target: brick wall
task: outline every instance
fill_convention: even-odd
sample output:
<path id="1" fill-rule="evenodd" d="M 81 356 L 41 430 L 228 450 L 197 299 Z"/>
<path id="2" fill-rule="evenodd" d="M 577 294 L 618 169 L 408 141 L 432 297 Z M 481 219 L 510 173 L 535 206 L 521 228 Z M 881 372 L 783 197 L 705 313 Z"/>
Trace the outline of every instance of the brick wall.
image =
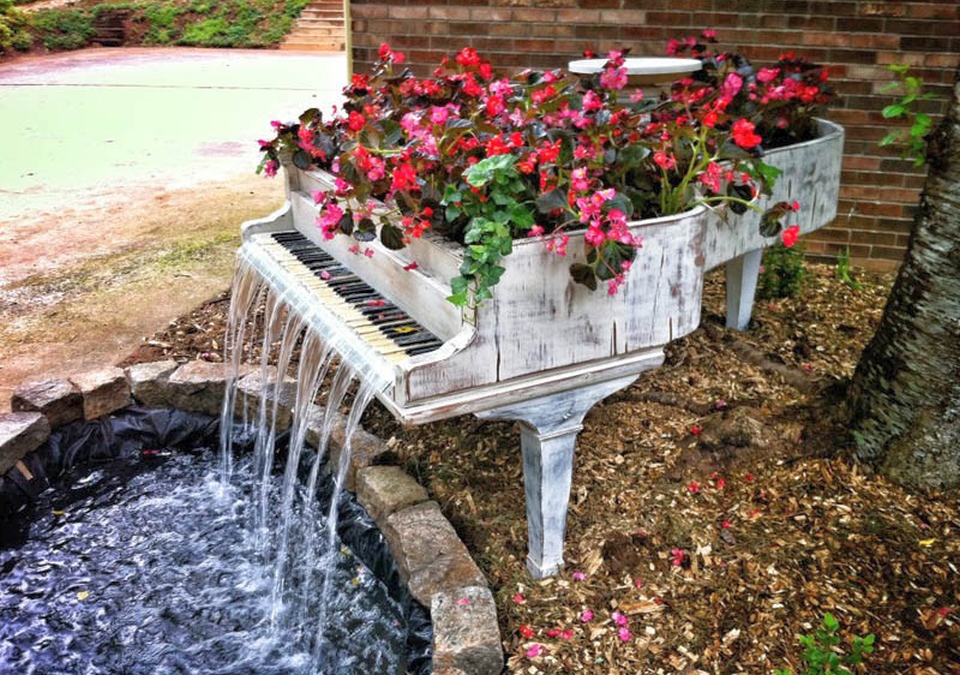
<path id="1" fill-rule="evenodd" d="M 603 53 L 617 47 L 631 46 L 633 55 L 662 55 L 667 39 L 698 33 L 702 28 L 716 28 L 723 47 L 743 53 L 760 66 L 788 50 L 828 66 L 837 97 L 829 117 L 846 127 L 847 135 L 838 217 L 832 225 L 806 237 L 807 252 L 816 257 L 831 257 L 848 246 L 855 262 L 871 261 L 874 266 L 893 266 L 902 258 L 923 179 L 922 171 L 899 159 L 896 152 L 876 146 L 891 126 L 879 113 L 892 97 L 879 91 L 892 78 L 885 65 L 908 62 L 938 98 L 925 103 L 927 113 L 943 115 L 960 56 L 960 2 L 954 0 L 855 1 L 851 0 L 435 0 L 431 2 L 412 0 L 351 0 L 354 69 L 365 72 L 383 41 L 406 53 L 413 68 L 423 75 L 438 65 L 442 57 L 470 44 L 501 69 L 561 67 L 588 48 Z"/>

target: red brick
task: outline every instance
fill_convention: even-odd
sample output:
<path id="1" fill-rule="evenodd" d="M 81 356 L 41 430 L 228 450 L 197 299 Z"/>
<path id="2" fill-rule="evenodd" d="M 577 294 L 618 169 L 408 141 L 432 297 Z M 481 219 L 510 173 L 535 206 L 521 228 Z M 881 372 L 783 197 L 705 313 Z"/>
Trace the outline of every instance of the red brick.
<path id="1" fill-rule="evenodd" d="M 861 4 L 859 14 L 863 16 L 903 17 L 907 15 L 907 3 L 883 1 L 881 2 L 865 2 Z"/>
<path id="2" fill-rule="evenodd" d="M 471 17 L 471 9 L 466 7 L 436 6 L 431 6 L 427 8 L 428 10 L 428 15 L 431 19 L 450 20 L 468 20 L 475 17 Z"/>
<path id="3" fill-rule="evenodd" d="M 351 18 L 385 18 L 388 14 L 388 8 L 382 5 L 364 4 L 358 4 L 354 5 L 351 5 Z"/>
<path id="4" fill-rule="evenodd" d="M 857 244 L 867 244 L 883 246 L 897 246 L 897 235 L 893 233 L 873 231 L 857 231 L 855 230 L 850 232 L 850 237 L 849 242 Z"/>
<path id="5" fill-rule="evenodd" d="M 908 16 L 912 18 L 953 19 L 960 17 L 960 6 L 951 0 L 947 0 L 940 3 L 912 3 L 909 7 Z"/>
<path id="6" fill-rule="evenodd" d="M 497 22 L 508 22 L 512 21 L 513 15 L 513 11 L 508 8 L 480 7 L 469 9 L 470 13 L 470 19 L 474 21 L 488 22 L 492 23 Z"/>
<path id="7" fill-rule="evenodd" d="M 388 17 L 395 19 L 401 19 L 412 20 L 410 19 L 422 20 L 426 19 L 428 15 L 428 8 L 415 6 L 395 6 L 389 8 Z"/>
<path id="8" fill-rule="evenodd" d="M 620 25 L 629 24 L 642 24 L 647 23 L 646 12 L 642 10 L 628 10 L 609 10 L 601 11 L 600 22 L 606 24 Z"/>
<path id="9" fill-rule="evenodd" d="M 557 12 L 557 21 L 566 23 L 583 24 L 594 24 L 600 22 L 600 11 L 587 9 L 559 9 Z"/>
<path id="10" fill-rule="evenodd" d="M 551 23 L 556 21 L 557 11 L 552 9 L 529 8 L 531 9 L 518 8 L 513 11 L 513 21 L 518 22 Z"/>

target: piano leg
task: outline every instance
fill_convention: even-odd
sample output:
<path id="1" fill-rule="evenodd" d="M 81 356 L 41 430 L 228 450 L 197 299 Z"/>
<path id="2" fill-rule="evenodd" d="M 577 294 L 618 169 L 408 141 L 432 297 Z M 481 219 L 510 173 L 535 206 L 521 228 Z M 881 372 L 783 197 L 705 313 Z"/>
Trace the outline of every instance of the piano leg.
<path id="1" fill-rule="evenodd" d="M 640 373 L 600 382 L 476 414 L 479 418 L 518 421 L 520 426 L 528 529 L 528 548 L 527 566 L 531 575 L 537 579 L 553 576 L 563 565 L 563 547 L 567 511 L 572 480 L 574 447 L 585 415 L 597 402 L 632 383 Z"/>
<path id="2" fill-rule="evenodd" d="M 759 273 L 763 249 L 758 249 L 746 253 L 733 259 L 726 263 L 725 271 L 726 287 L 726 327 L 742 331 L 746 329 L 751 317 Z"/>

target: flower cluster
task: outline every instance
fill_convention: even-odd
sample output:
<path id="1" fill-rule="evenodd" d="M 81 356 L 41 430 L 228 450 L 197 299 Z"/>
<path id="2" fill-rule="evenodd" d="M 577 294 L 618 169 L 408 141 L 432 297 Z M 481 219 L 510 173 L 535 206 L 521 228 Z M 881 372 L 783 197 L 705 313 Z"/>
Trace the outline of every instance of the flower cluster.
<path id="1" fill-rule="evenodd" d="M 466 245 L 461 276 L 451 281 L 452 301 L 459 304 L 486 299 L 504 271 L 500 263 L 517 237 L 541 237 L 548 249 L 563 257 L 571 230 L 584 230 L 586 260 L 570 266 L 572 278 L 594 290 L 602 282 L 612 294 L 623 282 L 641 242 L 627 224 L 633 220 L 682 212 L 700 203 L 715 206 L 726 203 L 742 214 L 775 176 L 761 159 L 767 129 L 793 130 L 792 122 L 812 112 L 797 105 L 823 96 L 806 92 L 807 71 L 793 59 L 755 74 L 745 72 L 742 58 L 726 55 L 708 56 L 697 39 L 670 46 L 675 51 L 692 50 L 704 59 L 704 75 L 676 82 L 669 95 L 653 101 L 625 91 L 628 81 L 623 52 L 613 52 L 600 74 L 576 79 L 560 71 L 524 71 L 510 78 L 496 73 L 489 62 L 469 46 L 447 60 L 429 77 L 415 77 L 409 70 L 397 71 L 405 56 L 383 44 L 373 73 L 353 76 L 342 109 L 328 120 L 316 109 L 306 111 L 295 124 L 274 123 L 277 133 L 273 141 L 261 141 L 263 171 L 272 176 L 286 155 L 297 168 L 324 168 L 336 176 L 336 190 L 315 196 L 320 209 L 318 223 L 326 238 L 342 234 L 354 237 L 360 245 L 378 236 L 384 245 L 396 250 L 429 229 Z M 781 205 L 764 223 L 780 232 L 779 219 L 790 211 Z"/>

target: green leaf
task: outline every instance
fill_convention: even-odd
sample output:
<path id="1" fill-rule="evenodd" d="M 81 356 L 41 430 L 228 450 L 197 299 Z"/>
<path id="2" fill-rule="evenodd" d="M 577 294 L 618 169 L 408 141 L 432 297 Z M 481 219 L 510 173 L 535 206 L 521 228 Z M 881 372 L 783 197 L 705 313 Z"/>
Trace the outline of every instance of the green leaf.
<path id="1" fill-rule="evenodd" d="M 404 248 L 404 240 L 403 231 L 399 228 L 390 224 L 385 224 L 381 227 L 380 236 L 381 241 L 388 249 L 397 250 Z"/>
<path id="2" fill-rule="evenodd" d="M 826 612 L 823 618 L 823 626 L 831 633 L 835 632 L 839 627 L 839 623 L 832 613 Z"/>
<path id="3" fill-rule="evenodd" d="M 896 104 L 892 104 L 883 108 L 881 113 L 884 118 L 897 118 L 905 114 L 906 108 L 902 105 L 898 103 Z"/>
<path id="4" fill-rule="evenodd" d="M 539 213 L 547 213 L 559 209 L 563 209 L 567 207 L 568 203 L 565 192 L 560 188 L 556 188 L 548 192 L 540 194 L 535 201 L 536 208 Z"/>
<path id="5" fill-rule="evenodd" d="M 575 263 L 570 266 L 570 273 L 575 282 L 584 285 L 592 291 L 597 290 L 597 279 L 592 267 L 581 263 Z"/>
<path id="6" fill-rule="evenodd" d="M 312 160 L 309 154 L 302 149 L 298 149 L 293 155 L 292 160 L 294 164 L 298 169 L 305 170 L 309 169 L 312 163 Z"/>
<path id="7" fill-rule="evenodd" d="M 361 242 L 369 242 L 376 238 L 376 228 L 374 222 L 369 218 L 363 218 L 357 224 L 353 234 L 353 238 Z"/>

